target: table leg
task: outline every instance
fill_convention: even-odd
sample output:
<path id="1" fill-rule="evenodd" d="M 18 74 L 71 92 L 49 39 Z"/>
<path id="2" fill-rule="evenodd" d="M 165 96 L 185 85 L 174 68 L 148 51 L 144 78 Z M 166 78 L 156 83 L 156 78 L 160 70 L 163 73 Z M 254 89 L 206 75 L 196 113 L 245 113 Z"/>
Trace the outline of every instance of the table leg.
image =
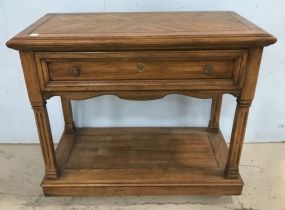
<path id="1" fill-rule="evenodd" d="M 251 102 L 246 101 L 248 102 L 237 101 L 237 104 L 235 114 L 230 143 L 229 150 L 228 158 L 225 170 L 225 176 L 228 178 L 238 178 L 239 174 L 239 165 L 241 154 L 244 139 L 247 121 L 249 110 L 249 109 Z"/>
<path id="2" fill-rule="evenodd" d="M 39 80 L 35 63 L 34 59 L 34 55 L 33 51 L 20 51 L 20 55 L 25 79 L 29 97 L 34 113 L 38 131 L 42 153 L 44 161 L 45 167 L 45 179 L 56 179 L 58 175 L 58 172 L 54 147 L 50 126 L 50 124 L 46 107 L 46 103 L 45 99 L 41 93 L 41 90 Z"/>
<path id="3" fill-rule="evenodd" d="M 208 130 L 209 132 L 218 133 L 219 131 L 219 123 L 221 108 L 222 103 L 222 99 L 223 95 L 218 95 L 212 98 L 211 113 L 211 114 L 208 126 Z"/>
<path id="4" fill-rule="evenodd" d="M 34 112 L 40 141 L 41 148 L 45 165 L 45 179 L 56 179 L 58 175 L 55 152 L 50 126 L 48 115 L 45 102 L 44 104 L 43 102 L 42 106 L 34 106 L 32 107 Z"/>
<path id="5" fill-rule="evenodd" d="M 245 133 L 248 115 L 250 106 L 254 97 L 257 79 L 258 74 L 261 60 L 263 48 L 253 48 L 249 49 L 247 58 L 248 60 L 244 77 L 243 87 L 240 95 L 237 100 L 237 104 L 235 114 L 231 138 L 229 149 L 228 158 L 226 165 L 225 172 L 225 176 L 228 178 L 237 178 L 239 175 L 239 165 L 241 154 Z"/>
<path id="6" fill-rule="evenodd" d="M 72 108 L 70 99 L 68 99 L 63 96 L 61 96 L 61 100 L 63 113 L 65 124 L 65 133 L 70 134 L 74 133 L 75 131 L 75 125 L 73 119 Z"/>

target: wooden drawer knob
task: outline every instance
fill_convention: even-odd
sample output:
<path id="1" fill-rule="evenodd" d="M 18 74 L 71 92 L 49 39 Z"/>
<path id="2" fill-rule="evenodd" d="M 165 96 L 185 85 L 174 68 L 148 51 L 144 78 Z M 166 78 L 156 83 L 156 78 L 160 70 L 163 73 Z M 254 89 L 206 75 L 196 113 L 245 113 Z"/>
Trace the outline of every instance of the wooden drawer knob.
<path id="1" fill-rule="evenodd" d="M 212 65 L 208 65 L 204 66 L 204 73 L 208 75 L 212 74 L 214 71 L 214 69 Z"/>
<path id="2" fill-rule="evenodd" d="M 69 74 L 72 76 L 79 76 L 80 74 L 80 69 L 72 67 L 71 69 L 70 67 Z"/>
<path id="3" fill-rule="evenodd" d="M 137 71 L 140 72 L 144 72 L 144 70 L 145 68 L 143 63 L 138 63 L 137 66 Z"/>

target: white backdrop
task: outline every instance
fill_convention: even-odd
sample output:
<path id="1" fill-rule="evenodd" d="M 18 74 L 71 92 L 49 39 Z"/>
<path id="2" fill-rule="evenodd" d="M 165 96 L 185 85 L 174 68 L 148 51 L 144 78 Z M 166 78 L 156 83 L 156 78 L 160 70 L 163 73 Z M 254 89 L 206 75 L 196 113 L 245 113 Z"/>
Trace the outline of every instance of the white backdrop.
<path id="1" fill-rule="evenodd" d="M 159 1 L 141 0 L 96 0 L 73 1 L 65 0 L 27 0 L 23 1 L 15 0 L 0 0 L 0 134 L 0 143 L 33 143 L 38 141 L 35 124 L 26 91 L 18 54 L 13 50 L 6 48 L 5 42 L 14 35 L 45 14 L 53 12 L 75 12 L 140 11 L 174 11 L 233 10 L 267 30 L 278 38 L 278 43 L 265 49 L 256 94 L 249 117 L 246 142 L 285 141 L 285 90 L 284 85 L 285 71 L 284 67 L 285 57 L 285 0 L 239 0 L 221 0 L 217 1 L 209 0 L 190 1 L 184 0 L 163 0 Z M 124 101 L 113 96 L 104 96 L 94 99 L 74 103 L 74 112 L 77 125 L 84 126 L 198 126 L 207 125 L 209 116 L 210 106 L 210 100 L 199 100 L 183 96 L 172 95 L 159 100 L 143 102 Z M 54 98 L 49 101 L 48 106 L 55 142 L 63 130 L 63 121 L 60 107 L 59 98 Z M 232 96 L 226 95 L 223 101 L 223 109 L 221 119 L 221 128 L 228 140 L 232 124 L 232 119 L 235 107 L 235 100 Z"/>

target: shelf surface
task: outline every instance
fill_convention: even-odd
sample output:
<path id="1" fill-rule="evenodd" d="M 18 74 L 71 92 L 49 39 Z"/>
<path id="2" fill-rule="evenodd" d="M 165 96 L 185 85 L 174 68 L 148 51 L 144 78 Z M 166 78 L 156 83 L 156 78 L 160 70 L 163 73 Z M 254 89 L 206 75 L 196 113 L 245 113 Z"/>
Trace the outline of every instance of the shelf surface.
<path id="1" fill-rule="evenodd" d="M 79 195 L 102 195 L 130 195 L 173 194 L 240 194 L 243 184 L 241 178 L 235 179 L 230 179 L 224 178 L 224 169 L 228 151 L 227 146 L 223 138 L 221 133 L 208 133 L 206 128 L 78 128 L 75 134 L 63 134 L 56 151 L 58 165 L 60 170 L 60 176 L 55 180 L 43 180 L 42 186 L 46 195 Z"/>

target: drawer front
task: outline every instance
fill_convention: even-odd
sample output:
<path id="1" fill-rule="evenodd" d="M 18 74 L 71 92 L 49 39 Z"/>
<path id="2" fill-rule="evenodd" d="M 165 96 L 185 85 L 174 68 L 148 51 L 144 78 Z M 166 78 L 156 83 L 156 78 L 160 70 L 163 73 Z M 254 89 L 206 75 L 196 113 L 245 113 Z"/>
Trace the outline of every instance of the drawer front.
<path id="1" fill-rule="evenodd" d="M 231 78 L 234 70 L 234 62 L 230 60 L 214 61 L 158 61 L 139 60 L 135 61 L 111 61 L 107 62 L 93 61 L 55 61 L 47 63 L 50 79 L 53 81 L 59 81 L 64 80 L 68 81 L 77 80 L 112 80 L 129 79 L 133 80 L 144 79 L 179 79 L 202 78 Z"/>
<path id="2" fill-rule="evenodd" d="M 130 80 L 142 81 L 155 80 L 205 80 L 209 81 L 222 80 L 232 80 L 236 82 L 240 74 L 241 67 L 247 51 L 239 50 L 211 50 L 209 51 L 184 51 L 128 52 L 80 52 L 73 52 L 67 53 L 56 52 L 36 53 L 35 57 L 39 69 L 42 76 L 43 86 L 47 86 L 53 84 L 58 84 L 61 82 L 75 82 L 78 86 L 79 82 L 92 82 Z"/>

